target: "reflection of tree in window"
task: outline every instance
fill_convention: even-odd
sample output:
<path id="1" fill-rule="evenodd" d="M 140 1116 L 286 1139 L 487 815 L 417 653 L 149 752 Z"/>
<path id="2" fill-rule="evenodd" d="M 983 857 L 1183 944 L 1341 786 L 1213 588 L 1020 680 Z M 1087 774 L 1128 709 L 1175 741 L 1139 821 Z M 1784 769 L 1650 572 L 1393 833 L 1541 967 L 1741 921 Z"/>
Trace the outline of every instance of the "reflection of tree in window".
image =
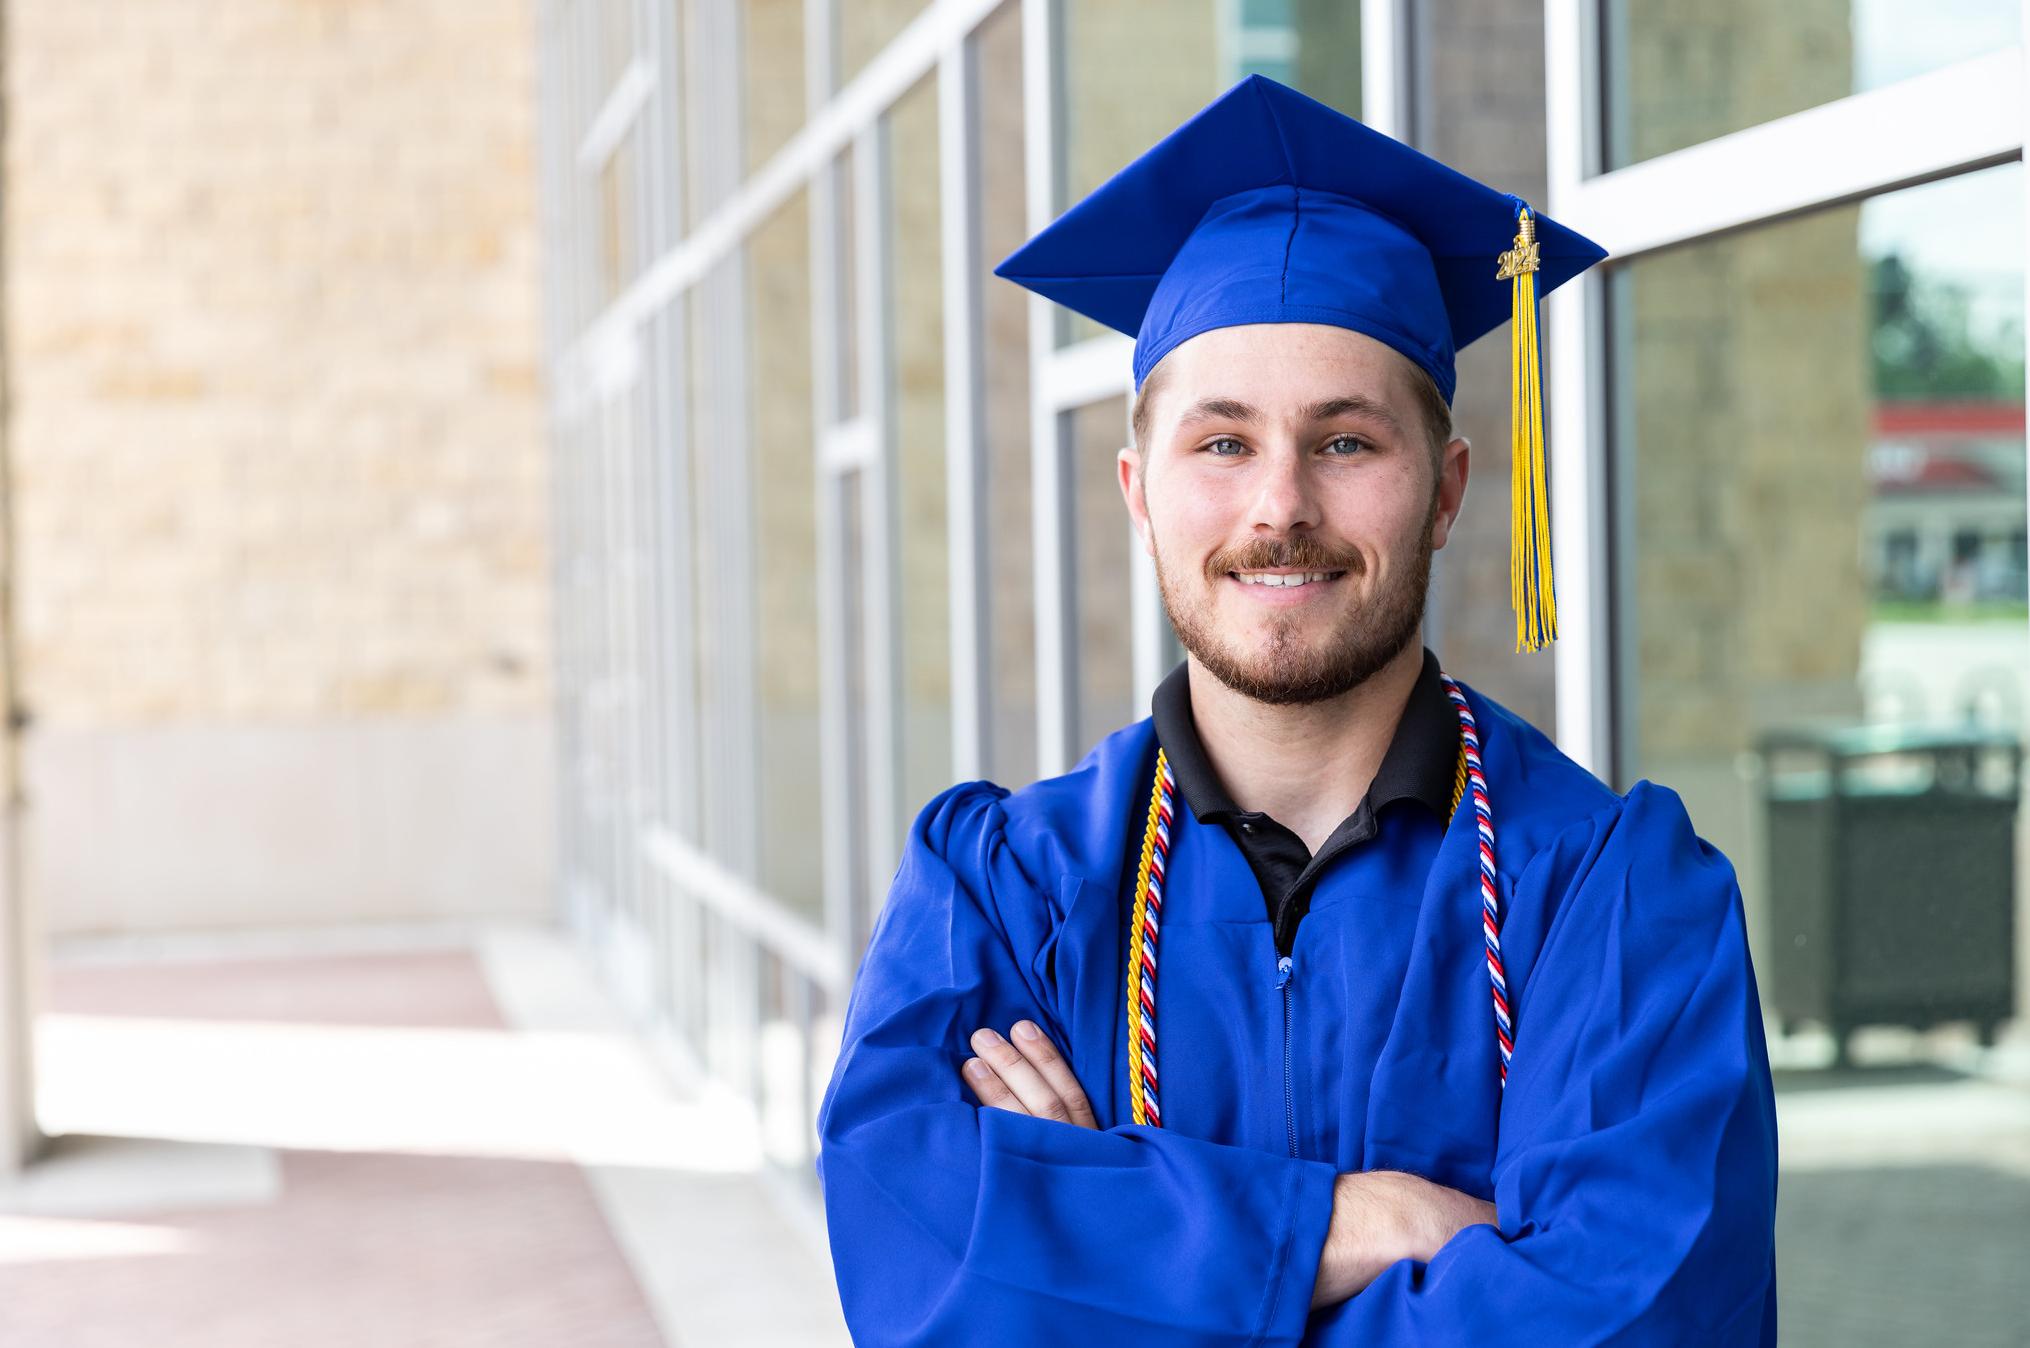
<path id="1" fill-rule="evenodd" d="M 1999 269 L 1990 245 L 1972 236 L 1965 251 L 1936 249 L 1936 232 L 1997 179 L 1978 176 L 1884 203 L 1909 205 L 1909 210 L 1877 219 L 1891 237 L 1875 245 L 1868 260 L 1870 372 L 1874 395 L 1876 436 L 1871 452 L 1871 525 L 1881 534 L 1900 529 L 1912 535 L 1906 575 L 1890 557 L 1876 595 L 1876 622 L 1982 622 L 2023 613 L 2024 572 L 2011 541 L 2022 526 L 2024 480 L 2022 322 L 2014 301 L 2021 276 Z"/>
<path id="2" fill-rule="evenodd" d="M 1972 398 L 2020 401 L 2025 396 L 2021 333 L 2002 332 L 1984 344 L 1969 319 L 1970 299 L 1964 287 L 1915 272 L 1897 252 L 1876 259 L 1872 265 L 1874 386 L 1878 396 L 1885 399 Z"/>

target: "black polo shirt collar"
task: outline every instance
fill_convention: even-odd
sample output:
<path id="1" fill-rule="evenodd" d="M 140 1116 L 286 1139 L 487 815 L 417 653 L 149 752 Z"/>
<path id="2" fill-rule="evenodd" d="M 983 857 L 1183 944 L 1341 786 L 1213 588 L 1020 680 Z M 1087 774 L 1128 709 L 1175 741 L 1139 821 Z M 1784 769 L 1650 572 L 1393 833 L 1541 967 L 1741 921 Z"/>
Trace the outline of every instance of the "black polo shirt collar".
<path id="1" fill-rule="evenodd" d="M 1239 810 L 1214 772 L 1197 733 L 1190 703 L 1187 662 L 1181 662 L 1159 685 L 1151 701 L 1156 737 L 1166 753 L 1180 794 L 1199 822 L 1222 824 L 1256 871 L 1275 930 L 1279 951 L 1287 954 L 1319 872 L 1346 849 L 1375 837 L 1379 810 L 1399 800 L 1418 800 L 1444 822 L 1450 809 L 1457 771 L 1459 732 L 1457 713 L 1443 685 L 1436 656 L 1425 647 L 1422 666 L 1369 791 L 1314 856 L 1298 835 L 1263 812 Z"/>

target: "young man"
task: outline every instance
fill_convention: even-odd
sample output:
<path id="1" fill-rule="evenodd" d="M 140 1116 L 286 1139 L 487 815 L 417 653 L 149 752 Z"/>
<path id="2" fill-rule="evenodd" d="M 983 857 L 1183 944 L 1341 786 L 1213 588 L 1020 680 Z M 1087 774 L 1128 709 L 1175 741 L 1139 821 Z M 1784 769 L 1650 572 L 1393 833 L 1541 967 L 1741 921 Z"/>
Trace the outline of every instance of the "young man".
<path id="1" fill-rule="evenodd" d="M 953 786 L 918 816 L 850 1000 L 841 1052 L 819 1114 L 822 1178 L 842 1305 L 860 1343 L 1773 1344 L 1775 1124 L 1760 1013 L 1733 868 L 1696 835 L 1676 794 L 1646 781 L 1617 796 L 1525 722 L 1442 672 L 1420 637 L 1430 555 L 1447 541 L 1468 484 L 1469 447 L 1449 431 L 1454 350 L 1515 314 L 1521 436 L 1516 587 L 1523 644 L 1550 634 L 1539 451 L 1531 432 L 1535 285 L 1554 286 L 1603 256 L 1588 240 L 1282 86 L 1255 76 L 1235 87 L 1006 260 L 996 271 L 1136 336 L 1135 446 L 1120 455 L 1120 487 L 1189 658 L 1156 691 L 1152 716 L 1107 737 L 1071 772 L 1012 793 L 987 781 Z"/>

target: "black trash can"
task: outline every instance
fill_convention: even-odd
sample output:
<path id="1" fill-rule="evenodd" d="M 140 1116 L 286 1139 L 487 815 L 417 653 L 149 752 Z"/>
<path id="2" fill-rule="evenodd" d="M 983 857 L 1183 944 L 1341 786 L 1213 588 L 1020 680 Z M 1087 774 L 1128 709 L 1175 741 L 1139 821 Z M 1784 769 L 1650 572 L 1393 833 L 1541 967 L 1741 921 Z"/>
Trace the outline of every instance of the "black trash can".
<path id="1" fill-rule="evenodd" d="M 1760 739 L 1767 824 L 1773 986 L 1768 993 L 1786 1034 L 1805 1020 L 1830 1029 L 1845 1064 L 1851 1030 L 1867 1024 L 1897 1024 L 1922 1029 L 1950 1021 L 1973 1021 L 1984 1045 L 2015 1011 L 2015 823 L 2020 795 L 2021 749 L 2015 734 L 1982 727 L 1849 726 L 1774 731 Z"/>

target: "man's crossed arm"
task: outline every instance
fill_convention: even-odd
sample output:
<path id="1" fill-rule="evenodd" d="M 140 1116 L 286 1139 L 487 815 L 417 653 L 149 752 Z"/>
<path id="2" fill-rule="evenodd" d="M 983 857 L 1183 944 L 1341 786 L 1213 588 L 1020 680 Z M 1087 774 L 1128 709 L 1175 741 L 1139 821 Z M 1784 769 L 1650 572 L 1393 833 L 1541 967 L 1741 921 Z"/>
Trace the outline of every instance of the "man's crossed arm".
<path id="1" fill-rule="evenodd" d="M 954 787 L 920 815 L 848 1004 L 840 1052 L 818 1114 L 822 1182 L 843 1305 L 857 1341 L 894 1346 L 964 1342 L 986 1316 L 1025 1343 L 1154 1336 L 1197 1345 L 1631 1342 L 1766 1346 L 1774 1342 L 1775 1115 L 1739 890 L 1726 860 L 1696 836 L 1676 795 L 1647 782 L 1556 836 L 1518 878 L 1513 910 L 1543 922 L 1535 960 L 1511 961 L 1530 1014 L 1501 1099 L 1502 1160 L 1493 1173 L 1501 1221 L 1473 1198 L 1404 1176 L 1336 1173 L 1336 1166 L 1163 1130 L 1082 1126 L 1094 1110 L 1073 1074 L 1049 1063 L 1057 1049 L 1023 1037 L 975 1046 L 992 1079 L 963 1089 L 953 1024 L 1009 1028 L 1059 995 L 1038 972 L 1061 918 L 1007 844 L 1001 789 L 977 781 Z M 1128 1237 L 1160 1231 L 1160 1248 Z"/>
<path id="2" fill-rule="evenodd" d="M 1313 1309 L 1336 1304 L 1360 1292 L 1394 1262 L 1406 1258 L 1427 1261 L 1460 1231 L 1474 1224 L 1496 1225 L 1495 1205 L 1404 1172 L 1376 1171 L 1339 1174 L 1335 1188 L 1333 1210 L 1312 1296 Z M 987 1027 L 976 1031 L 970 1041 L 977 1055 L 962 1064 L 962 1076 L 982 1105 L 1098 1130 L 1099 1126 L 1088 1097 L 1062 1055 L 1032 1021 L 1016 1021 L 1006 1039 Z"/>

